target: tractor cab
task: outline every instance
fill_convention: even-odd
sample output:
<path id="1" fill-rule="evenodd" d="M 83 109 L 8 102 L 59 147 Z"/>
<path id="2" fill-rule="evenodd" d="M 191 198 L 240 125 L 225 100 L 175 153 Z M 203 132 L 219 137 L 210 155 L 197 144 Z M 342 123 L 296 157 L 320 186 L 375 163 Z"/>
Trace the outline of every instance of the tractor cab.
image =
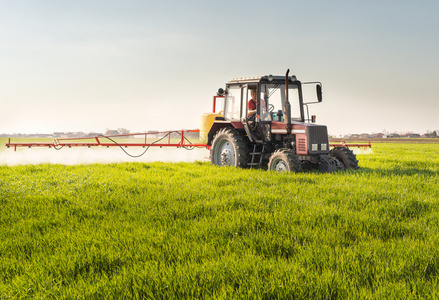
<path id="1" fill-rule="evenodd" d="M 225 90 L 220 89 L 214 99 L 214 113 L 216 100 L 219 96 L 224 99 L 221 114 L 210 114 L 203 116 L 200 134 L 207 140 L 207 145 L 211 146 L 211 160 L 212 164 L 224 166 L 252 167 L 261 168 L 266 167 L 272 170 L 299 171 L 303 169 L 311 169 L 316 168 L 324 172 L 332 172 L 338 169 L 347 168 L 359 168 L 356 159 L 351 151 L 347 149 L 330 150 L 326 126 L 314 124 L 315 117 L 309 117 L 308 104 L 322 102 L 321 82 L 307 82 L 303 83 L 297 80 L 296 76 L 288 76 L 289 69 L 285 76 L 275 76 L 271 75 L 255 77 L 238 78 L 227 82 Z M 316 85 L 317 101 L 304 103 L 302 86 L 306 84 Z"/>
<path id="2" fill-rule="evenodd" d="M 223 112 L 224 120 L 232 122 L 236 126 L 237 122 L 241 123 L 250 141 L 257 143 L 266 143 L 271 141 L 273 131 L 279 131 L 292 126 L 287 122 L 305 122 L 304 111 L 304 105 L 302 95 L 302 86 L 301 82 L 297 80 L 295 76 L 270 76 L 250 77 L 233 79 L 226 84 L 224 107 Z M 288 106 L 291 108 L 286 112 Z"/>
<path id="3" fill-rule="evenodd" d="M 265 76 L 254 78 L 253 82 L 246 78 L 229 81 L 226 86 L 225 95 L 224 116 L 226 120 L 251 120 L 257 123 L 263 121 L 283 121 L 285 113 L 284 110 L 286 100 L 285 77 L 278 76 L 276 77 Z M 298 122 L 303 122 L 304 119 L 303 114 L 301 87 L 300 82 L 296 81 L 289 84 L 288 91 L 290 101 L 293 105 L 292 114 L 292 119 Z M 248 111 L 252 110 L 252 100 L 256 101 L 256 113 L 253 118 L 248 118 L 253 115 Z M 255 93 L 256 99 L 253 100 L 252 93 Z"/>

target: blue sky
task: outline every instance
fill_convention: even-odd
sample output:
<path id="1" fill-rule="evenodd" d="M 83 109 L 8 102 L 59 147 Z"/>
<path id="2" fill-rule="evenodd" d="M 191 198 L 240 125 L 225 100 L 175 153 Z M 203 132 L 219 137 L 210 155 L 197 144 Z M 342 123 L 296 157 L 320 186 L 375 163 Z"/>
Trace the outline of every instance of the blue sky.
<path id="1" fill-rule="evenodd" d="M 324 101 L 311 107 L 311 112 L 317 115 L 317 123 L 326 124 L 331 134 L 374 132 L 423 132 L 439 129 L 439 85 L 435 81 L 439 76 L 438 1 L 295 1 L 100 1 L 15 0 L 0 2 L 0 102 L 1 106 L 0 133 L 50 133 L 56 131 L 102 131 L 124 127 L 134 131 L 199 128 L 199 114 L 211 111 L 212 95 L 229 80 L 236 77 L 272 74 L 283 75 L 288 67 L 301 81 L 322 81 Z"/>

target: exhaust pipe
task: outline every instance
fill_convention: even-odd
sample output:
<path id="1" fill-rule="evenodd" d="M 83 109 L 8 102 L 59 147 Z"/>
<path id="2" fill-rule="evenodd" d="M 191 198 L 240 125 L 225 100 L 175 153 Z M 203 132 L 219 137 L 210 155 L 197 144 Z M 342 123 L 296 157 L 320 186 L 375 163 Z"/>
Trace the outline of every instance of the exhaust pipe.
<path id="1" fill-rule="evenodd" d="M 289 90 L 288 86 L 289 80 L 288 73 L 289 75 L 289 69 L 288 69 L 285 76 L 285 90 L 286 94 L 284 110 L 284 120 L 286 128 L 287 133 L 288 135 L 291 134 L 291 106 L 289 100 L 289 93 L 288 95 Z"/>

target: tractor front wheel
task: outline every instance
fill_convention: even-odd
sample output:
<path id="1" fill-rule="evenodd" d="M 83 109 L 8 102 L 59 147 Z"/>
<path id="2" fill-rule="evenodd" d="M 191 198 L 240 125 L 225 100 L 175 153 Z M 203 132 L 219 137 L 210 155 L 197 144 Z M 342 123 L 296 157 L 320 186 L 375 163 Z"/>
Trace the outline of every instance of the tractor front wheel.
<path id="1" fill-rule="evenodd" d="M 341 162 L 344 167 L 345 170 L 352 169 L 357 170 L 355 169 L 359 169 L 358 160 L 356 159 L 356 155 L 350 149 L 346 147 L 336 147 L 330 151 L 329 155 L 335 158 Z"/>
<path id="2" fill-rule="evenodd" d="M 289 149 L 284 148 L 275 151 L 270 158 L 268 165 L 268 169 L 272 171 L 285 172 L 302 172 L 301 163 L 299 159 L 297 155 Z"/>
<path id="3" fill-rule="evenodd" d="M 214 138 L 212 142 L 211 155 L 211 164 L 219 166 L 231 166 L 244 168 L 248 166 L 247 165 L 249 158 L 249 151 L 248 144 L 244 137 L 235 129 L 231 128 L 223 128 L 218 131 Z"/>

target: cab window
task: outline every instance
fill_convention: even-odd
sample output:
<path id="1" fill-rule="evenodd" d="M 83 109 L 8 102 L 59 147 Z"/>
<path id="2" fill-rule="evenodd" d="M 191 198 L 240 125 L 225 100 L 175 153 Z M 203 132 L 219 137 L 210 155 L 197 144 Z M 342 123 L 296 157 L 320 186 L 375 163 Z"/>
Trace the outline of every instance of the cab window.
<path id="1" fill-rule="evenodd" d="M 226 119 L 231 120 L 240 120 L 240 114 L 241 114 L 240 110 L 241 106 L 242 90 L 240 86 L 236 85 L 234 86 L 229 86 L 227 92 L 226 96 L 225 103 L 224 115 Z"/>

